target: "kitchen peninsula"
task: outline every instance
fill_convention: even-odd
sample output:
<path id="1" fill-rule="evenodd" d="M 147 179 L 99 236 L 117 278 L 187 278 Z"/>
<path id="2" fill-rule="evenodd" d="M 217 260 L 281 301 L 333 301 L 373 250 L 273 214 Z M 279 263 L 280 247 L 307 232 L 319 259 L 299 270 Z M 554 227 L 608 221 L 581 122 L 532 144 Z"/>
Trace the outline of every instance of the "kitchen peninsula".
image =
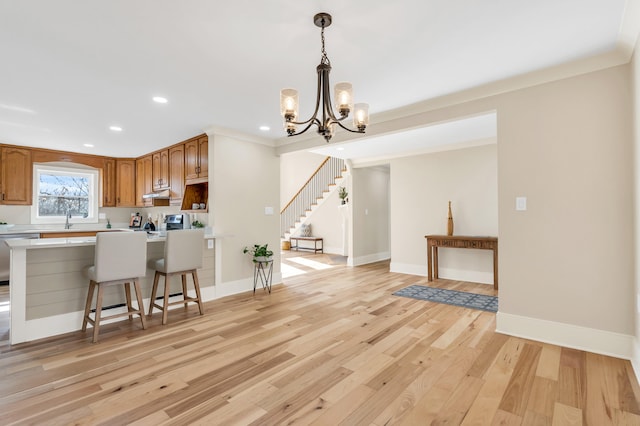
<path id="1" fill-rule="evenodd" d="M 5 243 L 11 248 L 10 289 L 11 316 L 10 327 L 10 343 L 14 344 L 79 330 L 82 324 L 83 313 L 87 295 L 88 281 L 83 274 L 83 269 L 94 263 L 95 237 L 79 237 L 35 239 L 25 240 L 10 240 Z M 215 299 L 214 272 L 214 257 L 213 240 L 220 237 L 213 234 L 204 234 L 203 267 L 198 273 L 203 300 Z M 165 238 L 158 235 L 149 235 L 147 242 L 147 259 L 161 258 L 163 254 Z M 123 303 L 123 297 L 116 287 L 105 291 L 103 306 L 117 306 Z M 145 312 L 148 312 L 149 300 L 154 275 L 148 270 L 146 276 L 140 281 L 145 302 Z M 171 282 L 171 294 L 181 294 L 180 281 L 177 279 Z M 114 307 L 113 309 L 125 311 L 124 307 Z M 192 288 L 190 280 L 188 288 Z"/>

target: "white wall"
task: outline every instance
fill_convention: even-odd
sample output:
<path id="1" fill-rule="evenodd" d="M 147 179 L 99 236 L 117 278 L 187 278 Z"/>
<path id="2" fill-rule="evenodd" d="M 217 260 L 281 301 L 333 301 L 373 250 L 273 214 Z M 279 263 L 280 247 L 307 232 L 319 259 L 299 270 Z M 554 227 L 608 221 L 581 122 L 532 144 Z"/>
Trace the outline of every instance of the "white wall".
<path id="1" fill-rule="evenodd" d="M 272 147 L 245 140 L 240 137 L 212 132 L 209 136 L 209 150 L 210 162 L 209 191 L 212 208 L 210 216 L 215 232 L 230 235 L 217 241 L 216 250 L 216 270 L 220 272 L 216 284 L 216 297 L 222 296 L 252 289 L 253 281 L 253 264 L 249 255 L 242 252 L 243 247 L 267 243 L 274 252 L 274 283 L 280 282 L 280 266 L 279 209 L 280 201 L 279 174 L 280 162 Z M 273 207 L 273 215 L 265 215 L 265 207 Z"/>
<path id="2" fill-rule="evenodd" d="M 351 186 L 349 190 L 349 200 L 350 229 L 351 235 L 349 239 L 349 264 L 356 265 L 374 262 L 379 260 L 388 259 L 390 255 L 389 224 L 390 217 L 389 212 L 389 202 L 390 176 L 388 167 L 351 168 Z"/>
<path id="3" fill-rule="evenodd" d="M 477 147 L 396 159 L 391 161 L 391 271 L 427 276 L 425 235 L 446 235 L 448 204 L 451 200 L 454 223 L 454 235 L 487 236 L 498 236 L 497 146 L 493 144 Z M 439 248 L 439 277 L 445 278 L 493 284 L 493 253 L 487 250 L 455 249 Z"/>
<path id="4" fill-rule="evenodd" d="M 308 218 L 306 223 L 311 225 L 312 235 L 323 238 L 324 252 L 333 254 L 344 255 L 343 248 L 343 218 L 339 207 L 341 201 L 338 195 L 338 191 L 334 190 L 326 199 Z"/>

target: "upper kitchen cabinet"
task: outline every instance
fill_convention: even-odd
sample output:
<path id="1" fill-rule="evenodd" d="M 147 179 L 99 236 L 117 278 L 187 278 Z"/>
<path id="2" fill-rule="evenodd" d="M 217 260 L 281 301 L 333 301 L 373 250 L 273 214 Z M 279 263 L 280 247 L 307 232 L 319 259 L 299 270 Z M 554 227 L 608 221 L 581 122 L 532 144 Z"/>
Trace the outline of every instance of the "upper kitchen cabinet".
<path id="1" fill-rule="evenodd" d="M 208 135 L 201 135 L 185 142 L 185 183 L 189 183 L 206 181 L 208 178 Z"/>
<path id="2" fill-rule="evenodd" d="M 168 150 L 169 156 L 169 176 L 170 198 L 170 205 L 181 205 L 183 196 L 185 177 L 185 154 L 184 144 L 180 144 L 172 147 Z"/>
<path id="3" fill-rule="evenodd" d="M 7 205 L 32 205 L 32 161 L 31 150 L 12 147 L 1 147 L 0 152 L 1 171 L 0 176 L 1 194 L 0 203 Z"/>
<path id="4" fill-rule="evenodd" d="M 153 187 L 153 191 L 156 191 L 168 188 L 169 186 L 169 150 L 164 150 L 152 154 L 152 169 Z"/>
<path id="5" fill-rule="evenodd" d="M 145 206 L 151 206 L 153 202 L 149 199 L 144 199 L 142 195 L 151 193 L 153 190 L 153 178 L 152 167 L 153 163 L 151 154 L 147 156 L 143 157 L 136 160 L 136 206 L 144 207 Z"/>
<path id="6" fill-rule="evenodd" d="M 117 205 L 116 200 L 117 194 L 116 165 L 116 159 L 109 158 L 104 160 L 104 164 L 102 169 L 103 195 L 102 207 L 114 207 Z"/>
<path id="7" fill-rule="evenodd" d="M 136 163 L 134 159 L 116 159 L 116 205 L 119 207 L 136 207 Z"/>

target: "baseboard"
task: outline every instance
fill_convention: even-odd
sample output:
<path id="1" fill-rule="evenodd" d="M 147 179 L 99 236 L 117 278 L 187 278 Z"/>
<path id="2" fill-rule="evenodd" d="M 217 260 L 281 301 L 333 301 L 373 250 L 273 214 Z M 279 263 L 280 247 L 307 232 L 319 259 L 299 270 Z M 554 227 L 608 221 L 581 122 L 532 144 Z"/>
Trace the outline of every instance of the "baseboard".
<path id="1" fill-rule="evenodd" d="M 631 363 L 636 376 L 636 380 L 640 381 L 640 341 L 638 338 L 634 338 L 633 341 L 633 352 L 631 360 Z"/>
<path id="2" fill-rule="evenodd" d="M 253 277 L 216 284 L 216 290 L 215 299 L 233 295 L 244 292 L 253 291 Z M 282 284 L 282 272 L 274 272 L 272 279 L 272 287 Z M 259 283 L 258 287 L 261 288 Z"/>
<path id="3" fill-rule="evenodd" d="M 632 356 L 634 345 L 634 336 L 568 324 L 498 312 L 496 318 L 496 331 L 500 333 L 586 351 L 633 361 Z M 638 351 L 636 344 L 636 358 Z"/>
<path id="4" fill-rule="evenodd" d="M 390 252 L 382 252 L 353 258 L 350 266 L 356 266 L 368 264 L 384 260 L 390 259 Z"/>
<path id="5" fill-rule="evenodd" d="M 392 261 L 390 264 L 390 272 L 407 274 L 411 275 L 426 276 L 428 272 L 427 265 L 423 265 L 407 264 L 395 262 Z"/>
<path id="6" fill-rule="evenodd" d="M 332 247 L 328 246 L 323 248 L 323 253 L 328 254 L 333 254 L 342 256 L 344 255 L 343 248 L 341 247 Z"/>
<path id="7" fill-rule="evenodd" d="M 491 272 L 487 273 L 483 272 L 444 268 L 439 268 L 439 278 L 460 281 L 465 281 L 469 282 L 493 285 L 493 273 Z M 391 272 L 422 276 L 427 276 L 428 272 L 427 264 L 409 264 L 394 262 L 392 260 L 390 267 Z"/>

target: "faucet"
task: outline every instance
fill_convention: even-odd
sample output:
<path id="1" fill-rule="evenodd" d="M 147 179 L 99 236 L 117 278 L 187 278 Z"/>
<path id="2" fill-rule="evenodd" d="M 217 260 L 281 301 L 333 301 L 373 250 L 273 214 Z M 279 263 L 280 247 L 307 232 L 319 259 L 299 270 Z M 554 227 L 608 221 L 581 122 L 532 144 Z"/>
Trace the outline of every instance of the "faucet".
<path id="1" fill-rule="evenodd" d="M 69 220 L 71 217 L 72 216 L 70 211 L 68 210 L 65 215 L 65 229 L 71 229 L 69 228 L 73 225 L 69 223 Z"/>

